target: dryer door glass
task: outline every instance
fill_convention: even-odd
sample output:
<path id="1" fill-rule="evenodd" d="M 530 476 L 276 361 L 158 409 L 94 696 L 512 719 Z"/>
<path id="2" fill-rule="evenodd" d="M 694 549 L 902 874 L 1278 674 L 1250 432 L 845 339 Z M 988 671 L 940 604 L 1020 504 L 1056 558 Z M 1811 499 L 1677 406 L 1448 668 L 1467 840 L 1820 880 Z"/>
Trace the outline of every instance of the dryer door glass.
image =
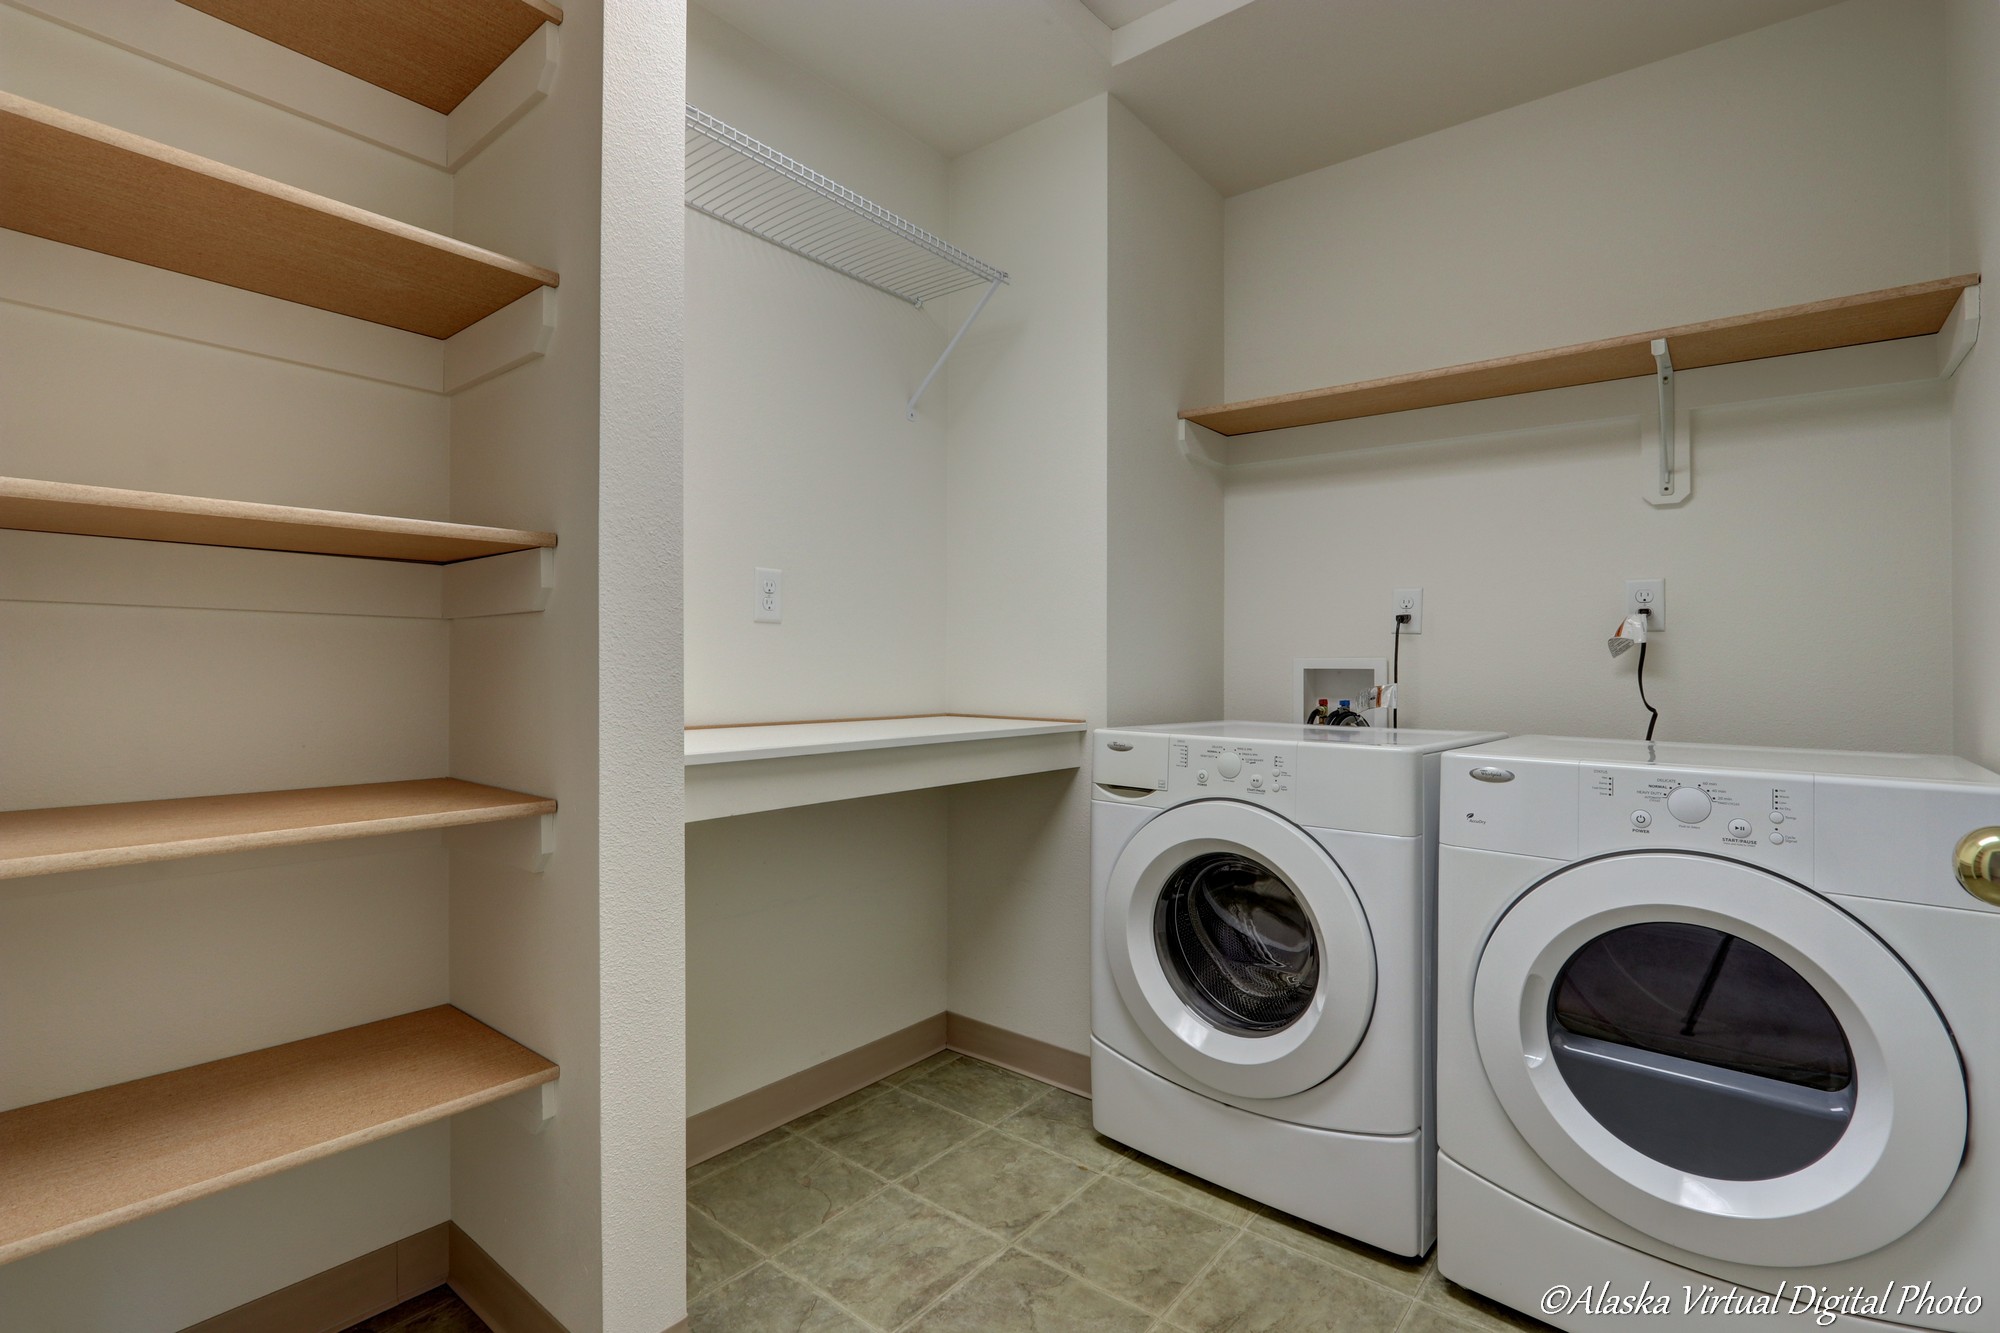
<path id="1" fill-rule="evenodd" d="M 1634 1149 L 1675 1168 L 1715 1180 L 1765 1180 L 1791 1174 L 1819 1160 L 1840 1140 L 1854 1112 L 1855 1082 L 1852 1052 L 1836 1016 L 1810 983 L 1777 957 L 1745 939 L 1705 926 L 1675 921 L 1625 926 L 1597 936 L 1575 952 L 1560 972 L 1550 999 L 1549 1036 L 1556 1064 L 1579 1101 L 1604 1127 Z"/>
<path id="2" fill-rule="evenodd" d="M 1237 853 L 1208 853 L 1185 862 L 1168 878 L 1157 899 L 1154 923 L 1155 942 L 1164 972 L 1181 999 L 1205 1021 L 1223 1031 L 1242 1036 L 1258 1036 L 1287 1028 L 1310 1007 L 1319 977 L 1319 949 L 1310 916 L 1289 885 L 1261 863 Z"/>

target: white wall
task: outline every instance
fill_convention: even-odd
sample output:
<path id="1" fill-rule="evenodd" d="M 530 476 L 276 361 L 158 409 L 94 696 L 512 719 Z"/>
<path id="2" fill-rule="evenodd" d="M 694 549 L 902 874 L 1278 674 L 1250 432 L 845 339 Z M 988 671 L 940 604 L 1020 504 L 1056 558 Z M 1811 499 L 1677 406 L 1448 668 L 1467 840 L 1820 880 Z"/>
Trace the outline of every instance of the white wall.
<path id="1" fill-rule="evenodd" d="M 437 616 L 437 572 L 315 557 L 6 532 L 0 563 L 0 809 L 435 776 L 447 763 L 448 634 Z M 434 834 L 7 881 L 0 899 L 0 1108 L 26 1104 L 423 1008 L 446 1000 L 447 857 Z M 449 516 L 448 401 L 440 395 L 225 348 L 167 331 L 211 327 L 310 329 L 354 322 L 187 280 L 163 283 L 138 266 L 7 233 L 11 261 L 0 281 L 0 471 L 10 475 L 425 517 Z M 441 1222 L 449 1215 L 449 1129 L 440 1125 L 0 1268 L 3 1322 L 58 1333 L 164 1333 Z M 452 180 L 442 172 L 11 7 L 0 7 L 0 84 L 17 93 L 429 226 L 448 226 Z M 52 301 L 28 291 L 45 260 L 76 276 Z M 118 302 L 138 327 L 82 316 Z"/>
<path id="2" fill-rule="evenodd" d="M 711 219 L 690 213 L 687 433 L 687 707 L 691 724 L 903 714 L 943 709 L 943 532 L 944 438 L 942 394 L 926 403 L 917 423 L 904 420 L 903 406 L 945 341 L 935 317 Z M 937 153 L 698 8 L 690 11 L 690 102 L 929 229 L 942 226 L 945 164 Z M 753 569 L 775 567 L 785 572 L 783 623 L 751 622 Z"/>
<path id="3" fill-rule="evenodd" d="M 1995 497 L 2000 497 L 2000 355 L 1991 328 L 1955 376 L 1952 388 L 1955 613 L 1953 639 L 1955 648 L 1957 751 L 1990 767 L 2000 767 L 2000 541 L 1994 530 Z M 1946 36 L 1954 172 L 1952 180 L 1954 272 L 2000 269 L 2000 83 L 1993 74 L 2000 61 L 2000 10 L 1981 0 L 1959 0 L 1947 9 Z"/>
<path id="4" fill-rule="evenodd" d="M 1106 714 L 1108 315 L 1109 98 L 1100 96 L 965 155 L 951 165 L 948 233 L 955 243 L 1009 270 L 1013 279 L 958 350 L 949 368 L 949 463 L 945 506 L 948 561 L 947 690 L 955 708 L 1001 714 L 1078 717 L 1100 726 Z M 951 1011 L 1077 1050 L 1088 1050 L 1088 775 L 1057 773 L 954 788 L 950 793 L 950 1003 Z"/>
<path id="5" fill-rule="evenodd" d="M 1636 422 L 1650 402 L 1644 381 L 1259 436 L 1249 451 L 1321 455 L 1317 465 L 1239 472 L 1226 492 L 1227 710 L 1235 716 L 1290 718 L 1293 657 L 1388 655 L 1392 587 L 1425 587 L 1426 631 L 1403 650 L 1405 724 L 1627 736 L 1643 731 L 1629 657 L 1614 665 L 1603 651 L 1629 577 L 1666 577 L 1669 627 L 1647 668 L 1662 738 L 1935 750 L 1951 747 L 1949 428 L 1937 385 L 1825 393 L 1695 414 L 1693 498 L 1680 509 L 1642 503 Z M 1236 398 L 1385 375 L 1941 276 L 1956 270 L 1946 247 L 1941 10 L 1902 0 L 1856 0 L 1229 200 L 1225 208 L 1227 396 Z M 1874 379 L 1907 348 L 1689 373 L 1685 394 L 1724 376 L 1744 394 L 1777 393 L 1791 375 L 1828 387 Z M 1359 453 L 1391 440 L 1461 442 Z"/>
<path id="6" fill-rule="evenodd" d="M 687 1032 L 690 1112 L 700 1112 L 941 1013 L 946 1009 L 945 949 L 946 797 L 941 791 L 922 791 L 695 823 L 688 826 L 689 939 Z"/>
<path id="7" fill-rule="evenodd" d="M 686 540 L 687 720 L 696 724 L 918 713 L 945 709 L 945 383 L 935 385 L 913 424 L 903 406 L 945 343 L 938 312 L 914 308 L 710 219 L 689 213 Z M 688 826 L 688 1108 L 701 1111 L 882 1037 L 945 1008 L 945 797 L 927 792 L 706 822 Z M 945 167 L 938 153 L 698 8 L 690 11 L 689 101 L 930 230 L 944 231 Z M 785 571 L 783 623 L 751 622 L 753 568 Z"/>
<path id="8" fill-rule="evenodd" d="M 1207 471 L 1186 466 L 1175 443 L 1176 413 L 1221 398 L 1222 344 L 1222 197 L 1115 98 L 1110 103 L 1109 183 L 1108 628 L 1108 723 L 1146 724 L 1220 716 L 1222 696 L 1223 529 L 1220 480 Z"/>

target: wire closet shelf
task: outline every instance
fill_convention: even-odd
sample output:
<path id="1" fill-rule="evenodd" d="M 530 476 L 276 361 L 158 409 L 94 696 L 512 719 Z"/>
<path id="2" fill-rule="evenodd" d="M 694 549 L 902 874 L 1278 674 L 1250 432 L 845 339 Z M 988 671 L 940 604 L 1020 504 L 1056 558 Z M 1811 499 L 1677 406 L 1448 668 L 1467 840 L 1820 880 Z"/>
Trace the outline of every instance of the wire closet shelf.
<path id="1" fill-rule="evenodd" d="M 689 208 L 915 306 L 976 284 L 1007 284 L 1008 275 L 709 114 L 691 106 L 686 108 L 686 203 Z"/>

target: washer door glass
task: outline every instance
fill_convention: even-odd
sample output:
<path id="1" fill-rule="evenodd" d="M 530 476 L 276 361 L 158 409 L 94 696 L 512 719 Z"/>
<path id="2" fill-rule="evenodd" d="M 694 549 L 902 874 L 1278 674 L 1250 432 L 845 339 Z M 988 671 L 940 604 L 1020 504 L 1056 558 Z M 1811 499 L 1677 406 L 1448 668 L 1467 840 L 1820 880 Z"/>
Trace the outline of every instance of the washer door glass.
<path id="1" fill-rule="evenodd" d="M 1290 888 L 1271 869 L 1246 854 L 1213 851 L 1187 861 L 1169 877 L 1158 896 L 1154 924 L 1155 941 L 1165 973 L 1182 1000 L 1220 1031 L 1254 1037 L 1288 1027 L 1309 1009 L 1319 978 L 1320 953 L 1310 914 Z"/>
<path id="2" fill-rule="evenodd" d="M 1739 1181 L 1774 1179 L 1801 1170 L 1826 1155 L 1846 1131 L 1856 1104 L 1853 1054 L 1838 1019 L 1810 983 L 1774 955 L 1735 933 L 1669 920 L 1621 927 L 1591 939 L 1565 963 L 1552 994 L 1549 1035 L 1556 1064 L 1584 1108 L 1623 1142 L 1663 1163 L 1700 1176 Z"/>

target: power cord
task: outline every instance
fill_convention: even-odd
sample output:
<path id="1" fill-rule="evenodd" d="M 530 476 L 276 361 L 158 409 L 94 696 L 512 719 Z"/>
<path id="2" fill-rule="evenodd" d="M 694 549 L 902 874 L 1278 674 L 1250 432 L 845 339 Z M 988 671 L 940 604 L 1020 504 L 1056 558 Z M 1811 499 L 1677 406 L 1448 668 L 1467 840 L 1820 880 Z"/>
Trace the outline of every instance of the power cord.
<path id="1" fill-rule="evenodd" d="M 1639 654 L 1637 664 L 1637 682 L 1642 704 L 1650 714 L 1645 739 L 1650 742 L 1654 739 L 1654 733 L 1660 713 L 1647 699 L 1644 682 L 1644 671 L 1648 645 L 1642 642 L 1639 646 Z"/>
<path id="2" fill-rule="evenodd" d="M 1411 621 L 1411 615 L 1407 613 L 1399 613 L 1394 616 L 1395 623 L 1392 647 L 1392 665 L 1390 726 L 1393 730 L 1398 724 L 1398 691 L 1400 668 L 1400 640 L 1403 627 Z"/>

